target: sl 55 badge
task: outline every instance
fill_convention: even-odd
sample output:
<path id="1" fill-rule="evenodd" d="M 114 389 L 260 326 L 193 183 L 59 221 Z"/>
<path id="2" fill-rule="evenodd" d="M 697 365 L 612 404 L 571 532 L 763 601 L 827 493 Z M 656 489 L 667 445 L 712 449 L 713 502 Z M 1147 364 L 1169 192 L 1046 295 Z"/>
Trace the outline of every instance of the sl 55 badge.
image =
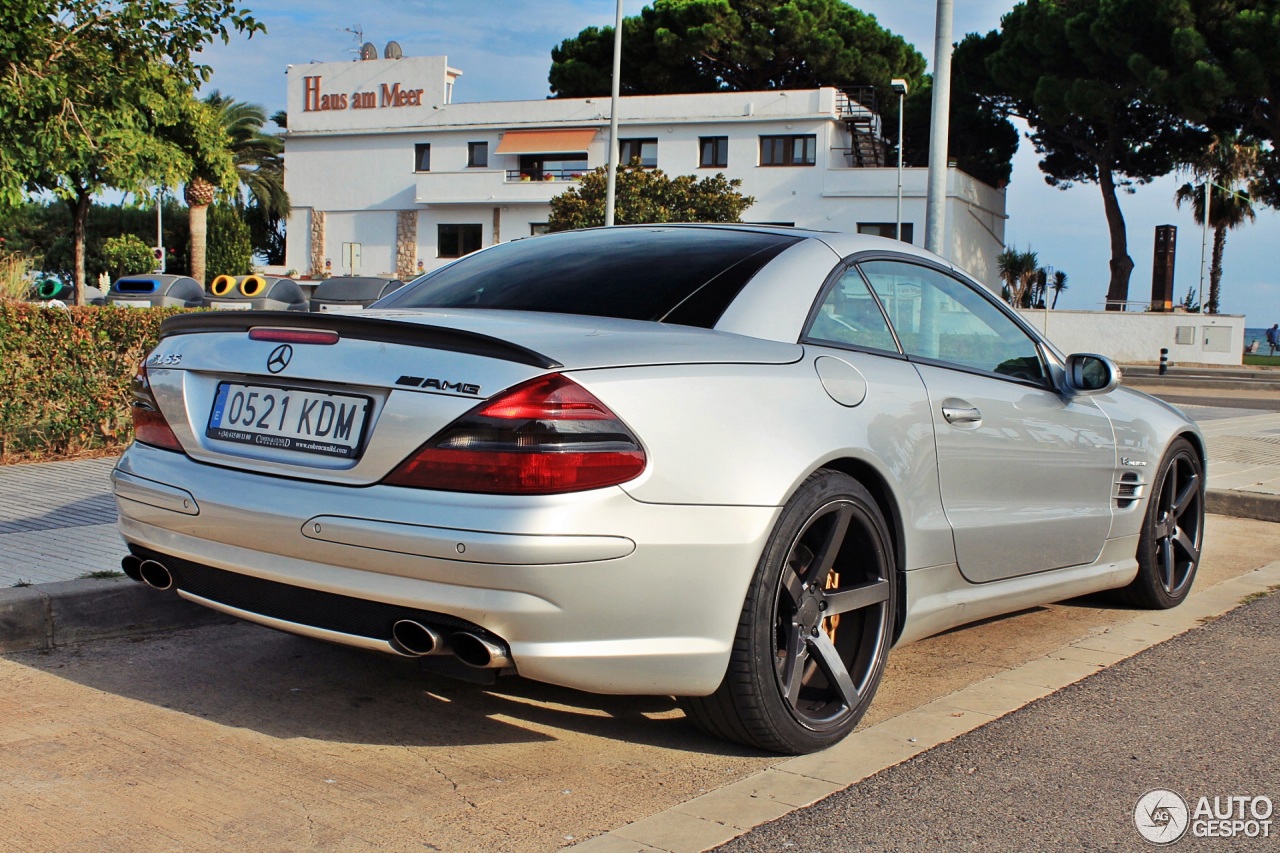
<path id="1" fill-rule="evenodd" d="M 147 360 L 148 366 L 176 366 L 180 364 L 182 359 L 182 354 L 178 353 L 169 353 L 153 352 Z"/>

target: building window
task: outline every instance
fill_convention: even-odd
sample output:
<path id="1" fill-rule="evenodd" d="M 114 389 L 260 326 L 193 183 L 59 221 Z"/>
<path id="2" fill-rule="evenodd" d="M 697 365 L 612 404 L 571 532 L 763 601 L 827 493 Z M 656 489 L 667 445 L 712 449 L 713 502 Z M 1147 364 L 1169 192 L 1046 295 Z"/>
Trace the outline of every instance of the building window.
<path id="1" fill-rule="evenodd" d="M 575 180 L 588 170 L 586 151 L 569 153 L 528 154 L 520 156 L 519 170 L 508 171 L 507 180 L 534 181 Z"/>
<path id="2" fill-rule="evenodd" d="M 488 142 L 468 142 L 468 167 L 475 168 L 486 168 L 488 165 Z"/>
<path id="3" fill-rule="evenodd" d="M 657 138 L 632 138 L 619 140 L 620 154 L 619 162 L 624 165 L 630 165 L 634 160 L 638 159 L 642 168 L 657 168 Z"/>
<path id="4" fill-rule="evenodd" d="M 884 223 L 864 223 L 860 222 L 857 226 L 857 233 L 894 239 L 895 222 Z M 902 241 L 914 244 L 913 223 L 903 221 L 901 225 L 902 231 Z"/>
<path id="5" fill-rule="evenodd" d="M 536 236 L 550 233 L 549 223 L 542 222 L 544 223 L 530 223 L 530 236 Z"/>
<path id="6" fill-rule="evenodd" d="M 482 226 L 478 224 L 438 224 L 438 258 L 457 258 L 481 249 L 482 233 Z"/>
<path id="7" fill-rule="evenodd" d="M 800 135 L 760 136 L 760 165 L 765 166 L 810 166 L 816 164 L 816 134 Z"/>
<path id="8" fill-rule="evenodd" d="M 420 172 L 425 172 L 430 171 L 430 155 L 431 147 L 429 143 L 421 143 L 415 145 L 415 171 Z"/>
<path id="9" fill-rule="evenodd" d="M 700 137 L 700 145 L 699 168 L 727 168 L 728 148 L 728 136 L 718 136 L 716 137 Z"/>

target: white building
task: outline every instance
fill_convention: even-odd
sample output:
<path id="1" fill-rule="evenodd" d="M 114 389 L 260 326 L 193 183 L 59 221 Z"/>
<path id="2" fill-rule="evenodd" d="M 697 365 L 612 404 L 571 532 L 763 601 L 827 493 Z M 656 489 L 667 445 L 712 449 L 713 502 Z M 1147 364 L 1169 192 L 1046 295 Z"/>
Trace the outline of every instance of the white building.
<path id="1" fill-rule="evenodd" d="M 573 184 L 575 176 L 608 162 L 609 98 L 473 103 L 453 103 L 453 83 L 462 73 L 449 67 L 444 56 L 293 65 L 288 70 L 287 186 L 294 210 L 288 224 L 287 265 L 308 274 L 391 273 L 405 279 L 483 246 L 540 232 L 549 217 L 549 200 Z M 756 199 L 743 221 L 892 235 L 897 205 L 897 167 L 857 164 L 874 160 L 879 119 L 833 88 L 806 90 L 628 97 L 621 100 L 619 137 L 625 162 L 635 155 L 669 174 L 742 178 L 741 192 Z M 952 167 L 947 176 L 945 255 L 989 286 L 997 284 L 995 259 L 1004 246 L 1005 194 Z M 903 237 L 920 245 L 924 237 L 926 169 L 906 169 L 903 175 Z"/>

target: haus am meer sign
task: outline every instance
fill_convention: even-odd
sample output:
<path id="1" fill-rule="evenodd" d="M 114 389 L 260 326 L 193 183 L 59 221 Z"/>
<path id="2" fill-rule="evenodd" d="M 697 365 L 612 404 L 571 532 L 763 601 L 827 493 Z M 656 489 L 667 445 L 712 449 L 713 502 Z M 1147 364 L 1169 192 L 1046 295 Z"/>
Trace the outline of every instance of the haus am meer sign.
<path id="1" fill-rule="evenodd" d="M 423 88 L 411 89 L 403 88 L 400 82 L 379 84 L 375 90 L 326 94 L 322 90 L 321 75 L 303 76 L 303 112 L 357 109 L 375 109 L 393 107 L 422 106 Z"/>

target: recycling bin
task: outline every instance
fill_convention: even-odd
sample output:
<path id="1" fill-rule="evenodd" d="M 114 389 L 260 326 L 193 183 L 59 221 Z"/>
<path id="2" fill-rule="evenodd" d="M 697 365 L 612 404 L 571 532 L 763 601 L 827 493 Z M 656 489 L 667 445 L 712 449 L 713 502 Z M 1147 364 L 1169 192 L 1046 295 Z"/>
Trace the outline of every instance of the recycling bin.
<path id="1" fill-rule="evenodd" d="M 74 286 L 53 278 L 44 278 L 34 284 L 29 295 L 29 301 L 46 302 L 56 300 L 68 305 L 74 304 Z M 84 301 L 86 305 L 101 306 L 106 305 L 106 295 L 98 288 L 87 284 L 84 288 Z"/>
<path id="2" fill-rule="evenodd" d="M 123 277 L 113 283 L 106 298 L 108 304 L 134 308 L 171 307 L 195 308 L 204 306 L 204 294 L 201 285 L 193 277 L 164 274 L 147 274 Z"/>
<path id="3" fill-rule="evenodd" d="M 370 304 L 402 287 L 404 283 L 400 280 L 388 277 L 370 276 L 340 276 L 327 279 L 317 286 L 311 300 L 311 312 L 351 313 L 362 311 Z"/>
<path id="4" fill-rule="evenodd" d="M 219 275 L 212 280 L 205 296 L 205 306 L 215 310 L 241 310 L 308 311 L 308 302 L 300 286 L 291 279 L 253 274 L 246 276 Z"/>

